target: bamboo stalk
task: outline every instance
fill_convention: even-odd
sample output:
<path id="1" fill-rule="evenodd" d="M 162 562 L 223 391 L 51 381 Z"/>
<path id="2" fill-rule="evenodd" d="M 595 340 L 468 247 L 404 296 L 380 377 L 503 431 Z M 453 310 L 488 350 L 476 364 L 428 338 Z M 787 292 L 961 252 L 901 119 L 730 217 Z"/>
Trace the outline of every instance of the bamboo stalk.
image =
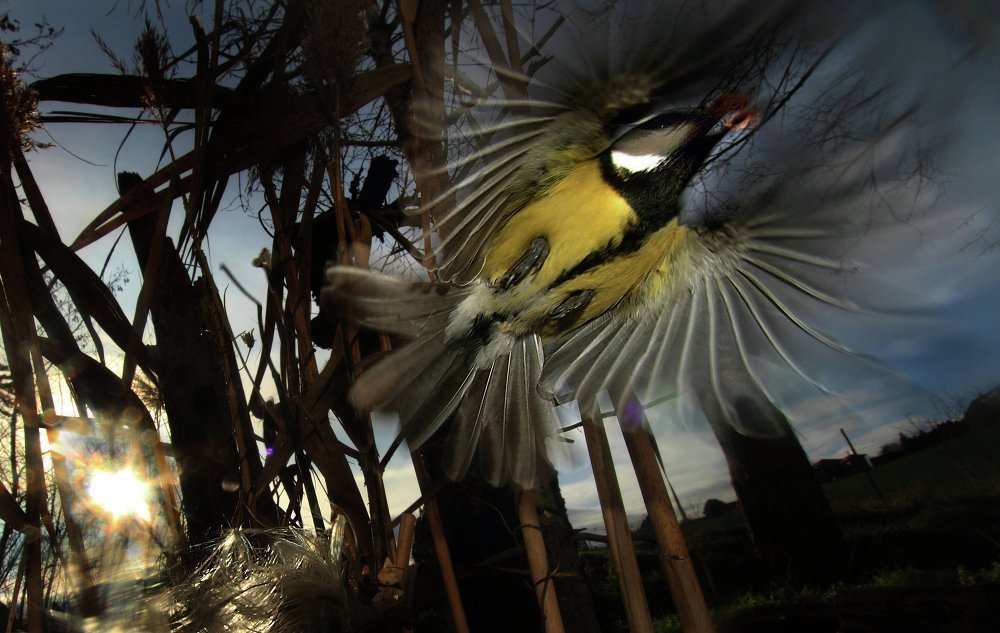
<path id="1" fill-rule="evenodd" d="M 635 413 L 636 418 L 626 420 L 619 418 L 626 446 L 632 461 L 658 547 L 659 557 L 678 615 L 682 632 L 687 633 L 714 633 L 715 629 L 686 544 L 670 500 L 644 413 L 633 398 L 629 411 Z"/>
<path id="2" fill-rule="evenodd" d="M 607 438 L 603 426 L 584 416 L 582 422 L 609 541 L 614 568 L 618 579 L 629 623 L 629 630 L 633 633 L 653 633 L 653 627 L 630 532 Z M 581 405 L 581 411 L 589 408 Z"/>
<path id="3" fill-rule="evenodd" d="M 448 545 L 444 533 L 442 520 L 435 499 L 427 494 L 431 487 L 429 478 L 423 466 L 419 453 L 415 451 L 411 453 L 414 467 L 421 493 L 427 497 L 424 506 L 431 531 L 433 543 L 438 560 L 454 626 L 456 633 L 469 633 L 469 626 L 466 618 Z"/>
<path id="4" fill-rule="evenodd" d="M 532 581 L 536 594 L 546 633 L 561 633 L 565 630 L 558 602 L 554 580 L 550 572 L 548 558 L 537 510 L 539 495 L 535 490 L 522 490 L 518 504 L 521 534 L 527 555 Z"/>

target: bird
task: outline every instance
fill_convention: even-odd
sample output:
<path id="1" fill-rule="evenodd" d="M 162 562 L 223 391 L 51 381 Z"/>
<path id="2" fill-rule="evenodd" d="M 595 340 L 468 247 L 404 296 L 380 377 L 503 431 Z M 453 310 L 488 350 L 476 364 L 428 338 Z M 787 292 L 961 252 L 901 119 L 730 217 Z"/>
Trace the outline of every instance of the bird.
<path id="1" fill-rule="evenodd" d="M 745 434 L 780 433 L 775 419 L 741 416 L 739 402 L 769 402 L 787 411 L 807 393 L 828 401 L 828 415 L 851 415 L 850 404 L 839 398 L 857 379 L 884 395 L 900 391 L 898 373 L 849 343 L 850 323 L 875 321 L 867 304 L 906 293 L 866 269 L 864 241 L 895 252 L 906 242 L 896 210 L 915 207 L 922 158 L 912 137 L 920 114 L 913 102 L 873 89 L 845 41 L 854 22 L 844 17 L 828 34 L 825 11 L 803 11 L 798 3 L 726 3 L 709 17 L 684 3 L 635 2 L 605 7 L 606 14 L 570 18 L 563 41 L 549 41 L 542 71 L 531 74 L 517 65 L 483 61 L 493 84 L 510 87 L 502 97 L 483 96 L 453 77 L 490 125 L 472 127 L 473 149 L 447 166 L 456 184 L 427 204 L 438 237 L 435 279 L 405 280 L 345 266 L 329 266 L 322 301 L 348 307 L 357 323 L 410 341 L 360 374 L 349 395 L 359 409 L 394 411 L 409 445 L 418 447 L 446 425 L 446 474 L 459 480 L 477 459 L 482 476 L 496 486 L 510 481 L 529 488 L 545 475 L 559 431 L 553 401 L 574 398 L 585 415 L 599 416 L 601 394 L 608 393 L 620 418 L 630 418 L 630 407 L 676 397 Z"/>

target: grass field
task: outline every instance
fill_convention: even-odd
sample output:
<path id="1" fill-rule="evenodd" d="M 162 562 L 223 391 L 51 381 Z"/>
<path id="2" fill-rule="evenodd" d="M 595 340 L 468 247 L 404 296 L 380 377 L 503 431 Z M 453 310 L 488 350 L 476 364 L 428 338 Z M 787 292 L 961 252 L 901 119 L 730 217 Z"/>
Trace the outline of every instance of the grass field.
<path id="1" fill-rule="evenodd" d="M 767 618 L 787 623 L 791 617 L 804 617 L 807 622 L 812 615 L 830 622 L 832 606 L 839 593 L 870 587 L 962 586 L 1000 582 L 1000 423 L 971 427 L 967 433 L 870 471 L 872 478 L 885 498 L 884 502 L 863 473 L 824 485 L 839 522 L 846 548 L 840 582 L 827 586 L 803 586 L 788 578 L 777 577 L 757 558 L 739 511 L 712 519 L 697 519 L 683 527 L 706 595 L 714 611 L 720 633 L 759 630 L 748 623 L 763 618 L 763 630 L 800 630 L 795 628 L 767 629 Z M 644 568 L 647 591 L 659 631 L 679 631 L 654 549 L 640 546 L 640 565 Z M 622 622 L 614 613 L 618 585 L 600 569 L 608 566 L 606 551 L 586 553 L 601 602 L 613 612 L 609 619 Z M 801 630 L 828 630 L 824 625 Z"/>
<path id="2" fill-rule="evenodd" d="M 1000 424 L 972 428 L 969 433 L 871 471 L 872 478 L 885 496 L 887 503 L 882 503 L 865 476 L 859 475 L 827 484 L 826 491 L 838 516 L 844 536 L 852 555 L 848 579 L 864 582 L 867 573 L 873 582 L 885 581 L 886 576 L 910 575 L 910 582 L 957 579 L 959 574 L 991 569 L 1000 558 Z"/>
<path id="3" fill-rule="evenodd" d="M 916 495 L 939 498 L 977 494 L 997 495 L 1000 484 L 1000 423 L 974 426 L 967 434 L 887 464 L 872 471 L 873 480 L 890 499 L 903 499 Z M 864 476 L 860 475 L 825 484 L 826 493 L 834 503 L 861 503 L 878 501 L 878 497 Z"/>

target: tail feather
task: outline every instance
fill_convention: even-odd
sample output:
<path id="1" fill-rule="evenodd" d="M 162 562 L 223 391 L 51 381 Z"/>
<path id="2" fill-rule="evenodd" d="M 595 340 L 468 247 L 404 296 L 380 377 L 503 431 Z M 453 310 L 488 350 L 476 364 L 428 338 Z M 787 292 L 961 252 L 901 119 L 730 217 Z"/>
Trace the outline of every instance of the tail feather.
<path id="1" fill-rule="evenodd" d="M 489 453 L 482 454 L 481 467 L 484 478 L 491 482 L 502 479 L 507 469 L 515 463 L 518 449 L 522 448 L 520 428 L 523 424 L 522 409 L 518 404 L 517 394 L 526 390 L 527 386 L 524 382 L 524 367 L 521 359 L 512 353 L 505 358 L 497 360 L 497 364 L 502 370 L 494 373 L 487 394 L 488 407 L 484 423 L 482 446 L 489 448 Z M 531 463 L 523 465 L 526 471 L 533 471 Z"/>
<path id="2" fill-rule="evenodd" d="M 448 475 L 456 479 L 463 476 L 471 464 L 474 452 L 478 454 L 480 468 L 484 479 L 495 486 L 511 480 L 525 487 L 536 485 L 543 474 L 547 460 L 546 439 L 554 436 L 557 423 L 551 404 L 538 393 L 537 386 L 541 375 L 542 359 L 541 340 L 536 336 L 519 338 L 510 354 L 498 358 L 491 367 L 478 371 L 463 402 L 448 440 Z"/>
<path id="3" fill-rule="evenodd" d="M 450 285 L 403 281 L 368 271 L 334 266 L 327 270 L 329 284 L 322 292 L 323 301 L 337 306 L 349 305 L 351 317 L 364 326 L 405 336 L 414 339 L 363 372 L 349 391 L 350 402 L 359 409 L 393 411 L 399 415 L 403 435 L 412 449 L 421 446 L 451 418 L 445 457 L 446 474 L 456 480 L 464 476 L 477 455 L 484 479 L 497 486 L 511 480 L 527 488 L 536 484 L 546 459 L 546 439 L 555 433 L 556 419 L 550 404 L 537 391 L 542 365 L 541 341 L 536 335 L 515 340 L 511 353 L 498 357 L 490 367 L 475 368 L 476 348 L 448 344 L 449 317 L 472 290 Z"/>
<path id="4" fill-rule="evenodd" d="M 465 352 L 449 349 L 444 343 L 444 335 L 442 331 L 425 335 L 400 348 L 362 373 L 349 391 L 349 399 L 356 408 L 371 411 L 393 411 L 399 414 L 403 434 L 412 448 L 418 447 L 434 434 L 455 411 L 469 388 L 474 373 L 470 366 Z"/>
<path id="5" fill-rule="evenodd" d="M 446 453 L 450 457 L 447 472 L 449 477 L 456 480 L 462 477 L 469 469 L 479 446 L 482 429 L 482 422 L 487 412 L 487 386 L 494 368 L 491 367 L 474 373 L 472 382 L 457 412 L 456 423 L 448 437 Z"/>
<path id="6" fill-rule="evenodd" d="M 350 398 L 353 405 L 364 410 L 381 410 L 388 407 L 394 409 L 404 393 L 424 386 L 431 378 L 435 381 L 440 378 L 440 374 L 428 375 L 428 371 L 436 372 L 445 369 L 449 365 L 438 361 L 452 359 L 440 357 L 446 352 L 435 339 L 434 335 L 426 335 L 415 340 L 395 351 L 391 356 L 366 369 L 358 378 L 350 392 Z"/>
<path id="7" fill-rule="evenodd" d="M 471 384 L 474 373 L 464 355 L 447 350 L 441 345 L 442 337 L 436 337 L 440 352 L 434 357 L 425 375 L 418 377 L 406 389 L 393 408 L 399 415 L 404 435 L 411 447 L 418 447 L 433 435 L 452 415 L 457 409 Z M 390 357 L 384 361 L 390 364 L 394 360 Z"/>
<path id="8" fill-rule="evenodd" d="M 328 285 L 322 290 L 321 299 L 334 309 L 348 307 L 351 318 L 361 325 L 382 331 L 409 337 L 413 340 L 365 371 L 348 392 L 351 403 L 362 410 L 391 410 L 399 413 L 405 436 L 414 445 L 419 445 L 435 432 L 456 409 L 471 380 L 472 372 L 466 352 L 448 347 L 445 342 L 445 329 L 450 314 L 468 293 L 463 288 L 423 281 L 407 281 L 355 268 L 332 266 L 327 269 Z"/>

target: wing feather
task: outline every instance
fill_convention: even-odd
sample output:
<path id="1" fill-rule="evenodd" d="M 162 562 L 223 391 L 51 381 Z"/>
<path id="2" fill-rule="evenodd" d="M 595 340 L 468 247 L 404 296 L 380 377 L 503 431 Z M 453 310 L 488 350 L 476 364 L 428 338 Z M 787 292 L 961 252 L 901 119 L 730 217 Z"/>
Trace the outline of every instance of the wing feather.
<path id="1" fill-rule="evenodd" d="M 427 331 L 441 328 L 457 305 L 469 295 L 469 289 L 422 281 L 409 281 L 362 269 L 344 266 L 331 266 L 326 270 L 327 284 L 321 292 L 321 300 L 334 311 L 346 306 L 352 319 L 359 324 L 376 330 L 414 338 Z"/>
<path id="2" fill-rule="evenodd" d="M 449 478 L 461 478 L 471 466 L 474 456 L 478 456 L 480 470 L 485 480 L 495 486 L 511 480 L 527 488 L 536 485 L 547 463 L 546 440 L 555 434 L 557 421 L 550 402 L 542 397 L 535 388 L 541 376 L 542 359 L 541 342 L 537 336 L 528 336 L 518 340 L 510 354 L 497 359 L 492 366 L 476 372 L 449 434 L 447 452 Z"/>

